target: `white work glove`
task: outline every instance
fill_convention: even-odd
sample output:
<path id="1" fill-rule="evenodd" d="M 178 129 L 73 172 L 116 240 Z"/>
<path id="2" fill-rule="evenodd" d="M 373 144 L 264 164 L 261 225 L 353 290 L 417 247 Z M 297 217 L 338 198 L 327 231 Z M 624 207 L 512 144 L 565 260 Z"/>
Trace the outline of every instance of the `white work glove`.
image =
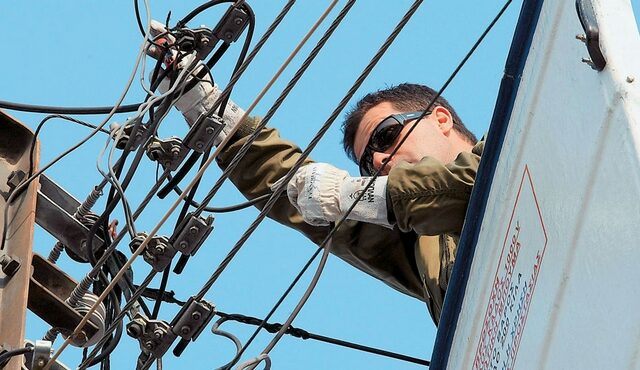
<path id="1" fill-rule="evenodd" d="M 189 126 L 193 126 L 201 116 L 209 110 L 220 96 L 222 92 L 212 81 L 210 75 L 206 74 L 204 78 L 196 84 L 193 88 L 186 92 L 175 102 L 175 106 L 183 115 Z M 224 112 L 223 120 L 225 124 L 220 134 L 213 143 L 217 145 L 225 139 L 240 122 L 246 112 L 229 99 Z M 156 36 L 164 33 L 166 29 L 161 23 L 154 20 L 151 24 L 152 35 Z M 171 63 L 175 57 L 171 55 L 167 56 L 160 56 L 156 47 L 152 45 L 147 53 L 156 58 L 164 57 L 165 62 Z M 193 63 L 193 55 L 187 55 L 176 65 L 179 71 Z M 159 85 L 158 88 L 161 93 L 168 91 L 170 82 L 168 78 L 164 78 Z M 204 66 L 200 63 L 195 69 L 194 75 L 198 73 Z M 173 42 L 172 37 L 168 35 L 165 37 L 169 42 Z M 185 81 L 190 81 L 192 77 L 190 75 Z M 217 113 L 218 109 L 214 112 Z"/>
<path id="2" fill-rule="evenodd" d="M 289 182 L 287 186 L 287 194 L 290 202 L 302 215 L 305 222 L 315 226 L 325 226 L 342 218 L 369 181 L 371 177 L 350 177 L 346 171 L 338 169 L 328 164 L 322 163 L 313 163 L 300 168 Z M 393 226 L 388 222 L 387 215 L 386 192 L 387 176 L 378 177 L 346 218 L 353 220 L 376 224 L 391 228 Z M 271 187 L 277 187 L 278 182 Z"/>

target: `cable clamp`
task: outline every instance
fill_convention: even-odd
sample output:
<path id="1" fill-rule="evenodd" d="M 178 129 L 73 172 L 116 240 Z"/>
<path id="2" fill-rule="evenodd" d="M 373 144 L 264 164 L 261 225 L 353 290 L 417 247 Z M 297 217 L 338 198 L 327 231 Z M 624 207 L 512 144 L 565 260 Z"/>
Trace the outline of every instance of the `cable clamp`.
<path id="1" fill-rule="evenodd" d="M 169 242 L 167 236 L 153 236 L 143 251 L 142 255 L 145 262 L 149 263 L 154 271 L 159 272 L 163 271 L 171 262 L 171 261 L 177 252 Z M 136 250 L 148 236 L 148 234 L 141 232 L 136 235 L 130 242 L 130 248 L 133 253 Z"/>
<path id="2" fill-rule="evenodd" d="M 202 120 L 191 128 L 183 140 L 183 145 L 197 152 L 202 153 L 210 149 L 214 144 L 215 140 L 221 132 L 224 126 L 223 120 L 218 115 L 213 115 Z"/>
<path id="3" fill-rule="evenodd" d="M 169 243 L 178 251 L 186 255 L 193 256 L 202 245 L 213 229 L 213 224 L 214 218 L 210 214 L 206 219 L 202 217 L 197 216 L 193 213 L 189 213 L 178 226 L 169 240 Z"/>
<path id="4" fill-rule="evenodd" d="M 177 337 L 172 331 L 170 325 L 166 321 L 160 320 L 151 320 L 141 314 L 137 314 L 127 325 L 126 330 L 127 334 L 131 337 L 138 340 L 143 353 L 150 353 L 156 358 L 162 358 Z"/>
<path id="5" fill-rule="evenodd" d="M 184 27 L 176 29 L 172 32 L 176 40 L 175 44 L 182 52 L 189 53 L 195 51 L 197 52 L 196 57 L 199 60 L 204 60 L 213 49 L 218 40 L 213 34 L 211 30 L 203 26 L 202 27 L 193 29 Z"/>
<path id="6" fill-rule="evenodd" d="M 221 40 L 225 43 L 231 43 L 237 41 L 238 39 L 249 23 L 250 18 L 247 12 L 237 7 L 231 6 L 227 11 L 213 30 L 213 34 L 217 39 Z"/>
<path id="7" fill-rule="evenodd" d="M 196 340 L 215 315 L 216 311 L 215 305 L 203 299 L 198 300 L 194 297 L 190 297 L 187 302 L 173 320 L 171 326 L 173 334 L 182 338 L 173 351 L 174 356 L 180 356 L 189 343 Z"/>
<path id="8" fill-rule="evenodd" d="M 116 124 L 113 129 L 122 130 L 122 132 L 117 138 L 115 145 L 117 149 L 123 150 L 127 144 L 132 138 L 133 129 L 137 121 L 135 120 L 129 120 L 125 123 L 123 128 L 121 128 Z M 136 132 L 133 138 L 133 142 L 130 148 L 130 152 L 136 150 L 140 145 L 145 137 L 145 133 L 146 129 L 143 124 L 139 124 Z"/>
<path id="9" fill-rule="evenodd" d="M 182 140 L 176 137 L 171 137 L 167 139 L 163 140 L 153 137 L 146 146 L 146 154 L 150 159 L 159 163 L 166 169 L 171 171 L 175 171 L 183 160 L 188 152 L 188 149 L 182 144 Z"/>

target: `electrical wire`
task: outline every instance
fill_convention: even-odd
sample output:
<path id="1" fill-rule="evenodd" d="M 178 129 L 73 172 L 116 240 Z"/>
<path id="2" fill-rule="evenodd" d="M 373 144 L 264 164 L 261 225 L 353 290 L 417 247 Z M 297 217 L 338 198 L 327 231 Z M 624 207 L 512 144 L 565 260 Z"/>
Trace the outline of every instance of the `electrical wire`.
<path id="1" fill-rule="evenodd" d="M 209 158 L 204 166 L 195 176 L 194 180 L 190 183 L 182 194 L 178 198 L 150 233 L 150 235 L 154 235 L 164 223 L 168 217 L 182 201 L 186 194 L 203 174 L 207 167 L 209 166 L 221 149 L 232 136 L 235 132 L 231 132 L 227 138 L 220 145 L 214 155 Z M 249 114 L 266 92 L 273 84 L 277 78 L 283 71 L 287 64 L 292 60 L 294 55 L 301 49 L 303 43 L 307 40 L 309 35 L 307 35 L 285 62 L 276 74 L 259 95 L 251 106 L 247 110 L 245 115 Z M 122 275 L 124 271 L 143 250 L 146 245 L 149 241 L 151 237 L 147 237 L 133 253 L 133 255 L 112 281 L 109 285 L 113 287 L 117 281 Z M 142 291 L 148 285 L 155 273 L 153 270 L 148 276 L 146 285 L 142 283 L 137 291 Z M 334 0 L 321 18 L 323 20 L 338 1 Z M 76 330 L 86 323 L 81 321 Z M 98 302 L 104 299 L 103 294 L 98 298 Z M 248 64 L 246 62 L 240 70 L 244 70 Z M 136 292 L 134 295 L 139 297 L 141 293 Z M 88 311 L 91 313 L 97 304 Z M 62 346 L 58 353 L 63 350 Z M 292 5 L 291 2 L 286 5 Z M 247 57 L 247 62 L 249 61 L 249 57 Z M 314 29 L 318 26 L 315 24 Z M 107 290 L 111 288 L 108 286 Z"/>
<path id="2" fill-rule="evenodd" d="M 103 127 L 115 113 L 115 112 L 124 99 L 135 77 L 139 65 L 142 60 L 145 53 L 149 32 L 149 27 L 145 35 L 145 39 L 141 46 L 132 72 L 124 90 L 117 102 L 102 123 L 98 125 L 98 129 Z M 87 141 L 99 131 L 97 129 L 79 143 L 68 150 L 42 169 L 32 176 L 22 184 L 16 188 L 25 187 L 41 173 L 67 154 L 76 149 Z M 44 370 L 48 370 L 56 360 L 61 352 L 59 349 L 53 356 L 44 367 Z M 150 24 L 150 13 L 148 0 L 144 0 L 148 19 L 148 24 Z M 6 226 L 3 231 L 2 246 L 3 248 L 6 238 Z M 7 216 L 6 211 L 9 207 L 11 196 L 7 200 L 7 207 L 5 207 L 5 221 Z M 61 349 L 69 344 L 72 336 L 70 336 L 63 344 Z M 85 323 L 93 312 L 88 312 L 84 319 Z M 98 304 L 92 305 L 93 310 L 94 312 Z M 89 244 L 94 240 L 88 239 Z M 92 253 L 92 248 L 87 249 Z"/>
<path id="3" fill-rule="evenodd" d="M 56 114 L 81 115 L 95 115 L 104 114 L 133 112 L 137 110 L 140 104 L 121 105 L 98 107 L 70 107 L 48 106 L 28 104 L 12 102 L 0 100 L 0 108 L 17 111 L 20 111 L 33 113 Z"/>
<path id="4" fill-rule="evenodd" d="M 223 101 L 227 101 L 233 88 L 242 75 L 277 28 L 293 6 L 296 0 L 289 0 L 282 9 L 246 58 L 244 63 L 238 69 L 237 73 L 233 75 L 228 84 L 214 103 L 203 117 L 208 117 L 220 106 Z M 180 168 L 173 178 L 159 191 L 158 196 L 162 199 L 183 179 L 197 159 L 198 154 L 194 152 L 187 160 L 184 165 Z M 200 124 L 199 120 L 195 125 Z M 233 136 L 232 132 L 229 137 Z M 223 147 L 223 144 L 218 145 Z"/>
<path id="5" fill-rule="evenodd" d="M 22 355 L 33 351 L 34 350 L 33 346 L 29 346 L 21 348 L 20 348 L 8 351 L 5 352 L 0 354 L 0 367 L 4 367 L 8 361 L 12 358 L 16 356 Z"/>
<path id="6" fill-rule="evenodd" d="M 512 0 L 508 0 L 496 16 L 474 44 L 470 50 L 465 56 L 428 106 L 424 110 L 422 116 L 425 116 L 438 97 L 444 92 L 450 83 L 475 51 L 512 2 Z M 283 301 L 286 296 L 292 289 L 295 284 L 317 256 L 322 248 L 324 248 L 323 261 L 328 253 L 326 246 L 328 242 L 344 222 L 357 203 L 364 194 L 364 190 L 354 201 L 345 214 L 330 231 L 312 257 L 307 263 L 303 269 L 278 302 L 277 306 Z M 381 170 L 388 162 L 406 140 L 421 118 L 420 117 L 402 139 L 386 160 L 380 167 L 365 188 L 369 187 L 374 183 L 376 176 L 379 176 Z M 278 337 L 283 335 L 282 329 L 267 348 L 273 348 Z M 254 333 L 251 338 L 245 345 L 243 349 L 253 340 L 263 325 L 261 325 Z M 290 317 L 291 319 L 298 313 L 302 299 Z M 268 316 L 262 322 L 267 322 L 270 317 L 275 311 L 276 307 L 274 307 Z M 283 327 L 285 328 L 291 325 L 292 320 L 288 320 Z M 310 289 L 308 289 L 303 299 L 310 293 Z M 322 261 L 316 274 L 320 271 L 320 267 L 324 265 Z"/>
<path id="7" fill-rule="evenodd" d="M 134 65 L 133 70 L 127 82 L 123 91 L 114 106 L 108 112 L 108 114 L 101 124 L 97 125 L 95 129 L 91 133 L 76 144 L 66 150 L 24 181 L 13 190 L 6 200 L 6 206 L 4 209 L 4 226 L 2 236 L 2 240 L 0 246 L 0 250 L 4 249 L 7 235 L 8 215 L 9 206 L 17 196 L 19 194 L 36 178 L 67 155 L 77 149 L 88 141 L 100 131 L 118 110 L 118 108 L 126 96 L 135 77 L 137 69 L 144 54 L 144 48 L 145 44 L 143 43 Z M 0 106 L 3 104 L 0 101 Z"/>
<path id="8" fill-rule="evenodd" d="M 309 332 L 306 330 L 289 326 L 284 334 L 305 340 L 315 340 L 334 345 L 396 359 L 421 365 L 430 366 L 430 361 L 381 349 L 342 340 Z M 263 320 L 261 319 L 240 314 L 229 314 L 219 311 L 215 314 L 221 317 L 212 328 L 212 333 L 217 334 L 220 332 L 219 328 L 225 321 L 233 321 L 249 325 L 259 326 Z M 276 333 L 285 325 L 277 323 L 266 323 L 263 328 L 270 333 Z M 229 363 L 216 370 L 222 370 L 234 365 Z M 234 341 L 238 339 L 226 337 Z"/>

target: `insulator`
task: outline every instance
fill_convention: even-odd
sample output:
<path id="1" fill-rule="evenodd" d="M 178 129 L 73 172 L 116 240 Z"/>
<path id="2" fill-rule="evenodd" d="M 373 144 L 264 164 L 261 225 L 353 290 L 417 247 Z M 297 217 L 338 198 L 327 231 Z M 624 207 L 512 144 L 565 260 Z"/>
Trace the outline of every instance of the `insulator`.
<path id="1" fill-rule="evenodd" d="M 102 194 L 102 190 L 95 186 L 93 190 L 89 195 L 83 203 L 79 207 L 74 215 L 75 219 L 81 220 L 85 218 L 89 213 L 95 204 Z"/>
<path id="2" fill-rule="evenodd" d="M 64 245 L 60 242 L 57 242 L 54 246 L 50 253 L 48 257 L 48 261 L 55 264 L 59 258 L 61 253 L 64 249 Z"/>
<path id="3" fill-rule="evenodd" d="M 98 328 L 97 332 L 89 338 L 81 341 L 73 340 L 72 343 L 76 346 L 84 348 L 92 346 L 98 343 L 105 333 L 106 323 L 105 321 L 106 317 L 106 311 L 104 306 L 101 302 L 89 317 L 89 321 Z M 88 313 L 90 309 L 97 301 L 98 297 L 95 295 L 87 293 L 79 300 L 75 309 L 79 313 L 84 316 Z"/>
<path id="4" fill-rule="evenodd" d="M 59 331 L 54 328 L 50 328 L 43 337 L 42 340 L 51 342 L 53 343 L 56 339 L 59 333 Z"/>
<path id="5" fill-rule="evenodd" d="M 85 276 L 81 282 L 74 289 L 69 297 L 64 301 L 72 307 L 76 307 L 86 294 L 93 283 L 93 280 L 89 276 Z"/>

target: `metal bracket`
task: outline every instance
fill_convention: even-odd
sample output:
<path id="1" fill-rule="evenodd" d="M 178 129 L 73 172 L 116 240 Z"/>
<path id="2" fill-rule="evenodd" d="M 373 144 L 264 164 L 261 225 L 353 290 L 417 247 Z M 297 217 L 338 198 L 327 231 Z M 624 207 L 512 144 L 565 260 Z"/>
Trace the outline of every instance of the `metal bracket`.
<path id="1" fill-rule="evenodd" d="M 215 305 L 205 300 L 196 300 L 195 297 L 191 297 L 182 308 L 171 323 L 172 332 L 177 336 L 182 338 L 173 351 L 174 356 L 180 356 L 186 347 L 191 341 L 195 341 L 204 329 L 213 318 L 216 312 Z"/>
<path id="2" fill-rule="evenodd" d="M 170 244 L 178 251 L 187 255 L 194 255 L 204 242 L 213 229 L 213 217 L 209 216 L 205 219 L 195 215 L 193 213 L 189 213 L 175 230 L 174 233 L 169 240 Z"/>
<path id="3" fill-rule="evenodd" d="M 116 148 L 123 150 L 131 138 L 132 131 L 137 121 L 128 121 L 124 123 L 123 133 L 120 137 L 115 144 Z M 136 150 L 142 142 L 145 136 L 146 129 L 143 124 L 140 124 L 133 139 L 133 143 L 130 148 L 130 152 Z"/>
<path id="4" fill-rule="evenodd" d="M 249 23 L 249 15 L 243 10 L 232 5 L 227 11 L 213 30 L 213 35 L 220 40 L 226 43 L 231 43 L 237 41 L 240 36 Z"/>
<path id="5" fill-rule="evenodd" d="M 173 246 L 168 242 L 168 238 L 164 236 L 153 236 L 150 240 L 142 254 L 144 260 L 151 265 L 154 271 L 161 272 L 168 266 L 177 252 Z M 132 252 L 136 250 L 149 235 L 143 232 L 137 234 L 135 238 L 131 240 L 130 245 Z"/>
<path id="6" fill-rule="evenodd" d="M 41 187 L 38 192 L 36 210 L 36 223 L 57 239 L 78 258 L 80 262 L 87 262 L 86 239 L 89 229 L 73 216 L 80 206 L 80 202 L 43 174 L 39 179 Z M 102 239 L 94 235 L 93 242 L 94 250 L 100 248 L 104 243 Z"/>
<path id="7" fill-rule="evenodd" d="M 197 152 L 202 153 L 210 149 L 213 145 L 216 138 L 218 137 L 224 126 L 224 123 L 222 119 L 216 115 L 206 118 L 196 125 L 192 126 L 184 139 L 183 144 L 187 147 Z"/>
<path id="8" fill-rule="evenodd" d="M 141 348 L 144 353 L 150 353 L 156 358 L 162 358 L 177 337 L 172 331 L 170 326 L 166 321 L 158 320 L 150 320 L 141 314 L 137 314 L 131 322 L 127 326 L 127 334 L 139 340 Z"/>
<path id="9" fill-rule="evenodd" d="M 67 334 L 73 331 L 83 318 L 84 316 L 65 302 L 77 285 L 75 281 L 56 266 L 38 254 L 34 254 L 32 261 L 32 275 L 30 279 L 28 301 L 28 308 L 51 326 Z M 73 345 L 82 346 L 100 330 L 90 319 L 82 329 L 78 336 L 73 338 Z"/>
<path id="10" fill-rule="evenodd" d="M 12 257 L 7 254 L 3 251 L 0 251 L 0 268 L 4 274 L 10 278 L 18 271 L 21 265 L 20 260 L 16 257 Z"/>
<path id="11" fill-rule="evenodd" d="M 43 340 L 39 340 L 35 342 L 34 349 L 31 355 L 30 363 L 31 365 L 30 370 L 42 370 L 49 361 L 51 357 L 52 347 L 52 342 Z"/>
<path id="12" fill-rule="evenodd" d="M 217 41 L 211 30 L 205 27 L 200 28 L 193 29 L 187 28 L 180 28 L 174 31 L 174 36 L 176 40 L 175 44 L 179 47 L 180 50 L 190 54 L 194 50 L 198 51 L 196 57 L 200 60 L 204 60 L 213 49 Z"/>
<path id="13" fill-rule="evenodd" d="M 155 138 L 146 146 L 146 154 L 151 160 L 159 162 L 164 168 L 173 171 L 177 169 L 187 154 L 188 150 L 182 143 L 180 139 L 176 137 L 173 137 L 163 140 Z"/>
<path id="14" fill-rule="evenodd" d="M 578 34 L 578 39 L 584 41 L 591 59 L 583 59 L 583 61 L 591 66 L 594 70 L 601 71 L 604 69 L 607 63 L 599 44 L 599 27 L 593 5 L 592 0 L 576 0 L 576 8 L 581 25 L 585 32 L 584 36 Z"/>

